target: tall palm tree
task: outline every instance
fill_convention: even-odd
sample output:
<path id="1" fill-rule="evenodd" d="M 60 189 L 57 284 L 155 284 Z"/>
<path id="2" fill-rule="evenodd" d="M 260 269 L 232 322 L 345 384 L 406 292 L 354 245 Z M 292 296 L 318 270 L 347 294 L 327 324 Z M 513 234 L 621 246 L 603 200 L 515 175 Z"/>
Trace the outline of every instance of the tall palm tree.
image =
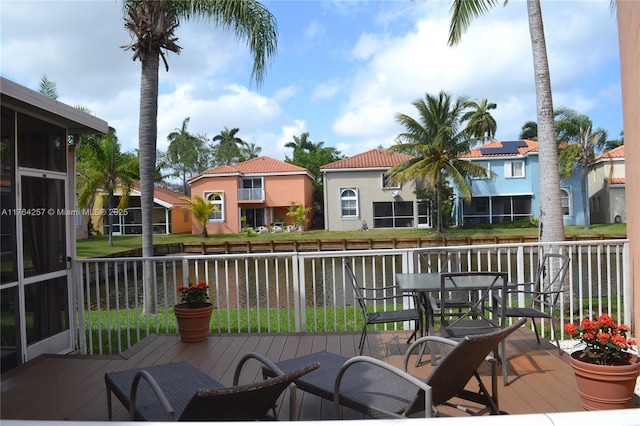
<path id="1" fill-rule="evenodd" d="M 467 101 L 464 106 L 471 109 L 462 115 L 462 120 L 467 122 L 467 129 L 469 136 L 481 142 L 484 142 L 491 139 L 495 136 L 497 128 L 497 124 L 490 111 L 496 109 L 497 105 L 494 103 L 490 103 L 487 99 L 483 99 L 480 101 Z"/>
<path id="2" fill-rule="evenodd" d="M 79 186 L 78 204 L 81 209 L 92 207 L 97 190 L 107 191 L 107 205 L 109 213 L 106 218 L 109 226 L 109 246 L 113 247 L 113 237 L 112 233 L 113 223 L 113 217 L 111 213 L 115 207 L 114 202 L 114 193 L 117 187 L 121 189 L 122 196 L 117 207 L 121 209 L 127 209 L 130 191 L 137 173 L 137 163 L 134 153 L 122 153 L 114 128 L 109 128 L 108 134 L 102 137 L 92 136 L 84 137 L 82 143 L 78 149 L 78 161 L 77 165 Z"/>
<path id="3" fill-rule="evenodd" d="M 540 190 L 539 240 L 543 242 L 564 241 L 564 228 L 560 189 L 560 177 L 558 167 L 558 158 L 550 78 L 540 0 L 527 0 L 527 7 L 530 33 L 533 55 L 533 65 L 535 78 L 540 174 Z M 474 18 L 481 16 L 500 3 L 506 4 L 508 0 L 501 1 L 497 0 L 452 0 L 451 11 L 452 15 L 449 33 L 449 44 L 454 45 L 458 43 Z"/>
<path id="4" fill-rule="evenodd" d="M 564 108 L 558 110 L 556 125 L 558 134 L 562 136 L 561 141 L 569 143 L 561 143 L 559 156 L 560 176 L 568 179 L 575 171 L 579 169 L 584 220 L 584 228 L 589 229 L 590 225 L 588 204 L 587 183 L 588 172 L 595 161 L 596 151 L 601 149 L 606 145 L 607 132 L 600 128 L 593 130 L 592 121 L 588 116 L 576 113 L 573 109 Z"/>
<path id="5" fill-rule="evenodd" d="M 314 145 L 309 139 L 309 132 L 305 132 L 298 136 L 293 134 L 293 141 L 288 142 L 283 146 L 286 148 L 292 148 L 295 156 L 296 151 L 303 151 L 313 149 Z"/>
<path id="6" fill-rule="evenodd" d="M 453 101 L 450 95 L 441 91 L 437 96 L 426 94 L 425 99 L 419 99 L 412 103 L 418 111 L 419 119 L 403 114 L 396 114 L 396 119 L 407 131 L 397 136 L 398 143 L 388 149 L 393 152 L 412 153 L 413 158 L 393 167 L 387 172 L 390 179 L 400 184 L 417 178 L 427 190 L 436 194 L 436 206 L 437 232 L 443 232 L 444 228 L 442 209 L 442 194 L 445 181 L 451 182 L 463 199 L 469 202 L 472 194 L 467 178 L 486 176 L 487 170 L 478 164 L 457 158 L 470 149 L 470 139 L 462 121 L 465 110 L 466 98 L 460 98 Z"/>
<path id="7" fill-rule="evenodd" d="M 200 155 L 205 151 L 203 141 L 199 138 L 189 133 L 187 129 L 190 117 L 186 117 L 183 121 L 182 125 L 180 129 L 176 129 L 167 136 L 169 143 L 166 155 L 166 160 L 170 166 L 176 171 L 183 183 L 183 194 L 188 195 L 187 177 L 200 171 Z"/>
<path id="8" fill-rule="evenodd" d="M 210 201 L 196 194 L 193 199 L 186 197 L 180 197 L 180 199 L 189 203 L 189 206 L 184 208 L 191 212 L 193 216 L 202 227 L 203 229 L 202 236 L 208 238 L 207 223 L 211 214 L 218 210 L 218 207 Z"/>
<path id="9" fill-rule="evenodd" d="M 275 53 L 277 46 L 277 27 L 275 18 L 265 7 L 255 0 L 124 0 L 125 24 L 133 39 L 131 43 L 123 48 L 133 50 L 133 60 L 141 60 L 141 74 L 139 131 L 141 204 L 142 208 L 142 257 L 153 257 L 153 201 L 156 158 L 158 95 L 159 84 L 158 79 L 160 57 L 168 70 L 168 65 L 164 52 L 169 51 L 176 53 L 181 51 L 175 32 L 181 22 L 201 18 L 208 19 L 214 24 L 223 28 L 232 30 L 238 39 L 245 40 L 253 56 L 253 65 L 252 76 L 260 86 L 265 75 L 267 62 Z M 153 296 L 151 282 L 152 273 L 150 262 L 146 262 L 144 272 L 146 295 L 146 301 L 151 302 Z M 153 306 L 147 303 L 146 312 Z"/>
<path id="10" fill-rule="evenodd" d="M 214 147 L 216 162 L 220 165 L 228 165 L 235 164 L 242 160 L 241 151 L 248 144 L 243 140 L 236 136 L 239 131 L 238 127 L 230 129 L 225 126 L 223 130 L 217 135 L 212 138 L 213 142 L 218 142 L 218 146 Z"/>

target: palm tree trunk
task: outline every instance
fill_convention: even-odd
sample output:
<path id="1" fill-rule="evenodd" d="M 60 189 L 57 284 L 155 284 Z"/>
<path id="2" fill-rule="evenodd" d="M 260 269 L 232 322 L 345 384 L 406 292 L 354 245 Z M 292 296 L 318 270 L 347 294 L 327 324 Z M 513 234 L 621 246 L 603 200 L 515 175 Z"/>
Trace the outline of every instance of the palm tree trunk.
<path id="1" fill-rule="evenodd" d="M 113 247 L 113 217 L 112 213 L 114 208 L 114 193 L 113 189 L 110 189 L 108 195 L 108 202 L 107 217 L 109 232 L 109 244 L 108 242 L 109 247 Z"/>
<path id="2" fill-rule="evenodd" d="M 443 221 L 442 206 L 442 191 L 441 176 L 437 177 L 436 190 L 436 206 L 437 214 L 436 212 L 437 224 L 437 233 L 443 233 L 444 231 Z"/>
<path id="3" fill-rule="evenodd" d="M 153 256 L 153 209 L 154 187 L 156 155 L 158 82 L 159 58 L 159 53 L 152 51 L 142 59 L 140 105 L 139 130 L 140 178 L 142 221 L 142 257 L 147 258 Z M 144 301 L 144 313 L 152 313 L 156 312 L 155 301 L 155 286 L 153 280 L 153 270 L 151 261 L 143 261 Z"/>
<path id="4" fill-rule="evenodd" d="M 540 176 L 539 181 L 540 212 L 539 239 L 542 242 L 564 241 L 564 227 L 561 200 L 557 145 L 554 121 L 552 95 L 540 0 L 527 0 L 530 33 L 532 46 L 536 93 L 539 151 Z"/>

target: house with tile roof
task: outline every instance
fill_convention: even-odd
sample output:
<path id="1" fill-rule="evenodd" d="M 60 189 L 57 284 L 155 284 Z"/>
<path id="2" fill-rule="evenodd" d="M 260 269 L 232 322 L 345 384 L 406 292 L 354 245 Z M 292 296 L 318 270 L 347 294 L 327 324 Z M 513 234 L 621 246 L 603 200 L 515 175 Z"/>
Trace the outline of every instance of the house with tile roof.
<path id="1" fill-rule="evenodd" d="M 385 177 L 385 172 L 394 166 L 412 158 L 409 154 L 391 153 L 384 149 L 374 149 L 369 151 L 322 166 L 319 170 L 322 174 L 324 187 L 324 222 L 326 230 L 339 231 L 380 228 L 432 227 L 430 211 L 424 203 L 419 203 L 414 193 L 415 183 L 407 183 L 401 186 L 392 183 Z"/>
<path id="2" fill-rule="evenodd" d="M 241 232 L 244 226 L 254 228 L 269 227 L 273 224 L 283 226 L 292 224 L 292 218 L 286 216 L 292 201 L 308 207 L 312 206 L 313 181 L 314 177 L 307 169 L 266 156 L 262 156 L 233 165 L 225 165 L 206 170 L 186 180 L 191 186 L 191 195 L 199 195 L 210 200 L 220 208 L 211 215 L 206 228 L 210 235 L 236 233 Z M 202 230 L 199 224 L 193 223 L 192 233 L 199 234 Z"/>
<path id="3" fill-rule="evenodd" d="M 538 218 L 540 206 L 538 142 L 529 140 L 513 140 L 509 141 L 493 141 L 474 148 L 459 157 L 482 165 L 488 172 L 487 177 L 470 179 L 472 195 L 471 202 L 467 203 L 457 197 L 454 209 L 457 224 L 472 223 L 499 223 Z M 579 173 L 574 173 L 570 178 L 561 181 L 561 191 L 564 225 L 584 225 L 584 218 Z"/>
<path id="4" fill-rule="evenodd" d="M 191 213 L 185 209 L 189 204 L 180 198 L 183 194 L 155 186 L 154 192 L 153 234 L 175 234 L 191 232 Z M 140 189 L 139 181 L 134 181 L 129 196 L 128 209 L 124 209 L 120 215 L 113 215 L 113 235 L 134 235 L 142 233 L 142 223 Z M 93 229 L 104 235 L 108 235 L 108 218 L 103 214 L 106 204 L 106 193 L 100 193 L 101 196 L 95 198 L 90 218 Z M 122 188 L 116 188 L 114 195 L 114 205 L 118 205 L 122 196 Z"/>
<path id="5" fill-rule="evenodd" d="M 590 208 L 591 223 L 617 223 L 621 222 L 626 223 L 625 167 L 625 154 L 624 145 L 606 152 L 597 157 L 588 176 L 588 188 Z"/>

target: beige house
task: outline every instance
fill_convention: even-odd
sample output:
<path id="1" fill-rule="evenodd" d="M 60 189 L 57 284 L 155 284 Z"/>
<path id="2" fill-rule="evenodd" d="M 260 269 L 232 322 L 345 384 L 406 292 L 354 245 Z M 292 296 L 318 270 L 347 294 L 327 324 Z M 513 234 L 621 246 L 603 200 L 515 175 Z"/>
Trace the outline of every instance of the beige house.
<path id="1" fill-rule="evenodd" d="M 626 222 L 625 170 L 625 160 L 624 145 L 604 153 L 597 158 L 588 176 L 588 180 L 590 211 L 591 223 L 615 223 Z"/>
<path id="2" fill-rule="evenodd" d="M 394 166 L 412 158 L 409 154 L 391 153 L 384 149 L 374 149 L 369 151 L 325 165 L 320 168 L 323 177 L 324 193 L 325 230 L 334 231 L 344 231 L 364 229 L 385 228 L 431 227 L 431 216 L 425 204 L 419 203 L 414 192 L 415 186 L 413 182 L 401 186 L 391 183 L 385 176 L 385 172 Z"/>

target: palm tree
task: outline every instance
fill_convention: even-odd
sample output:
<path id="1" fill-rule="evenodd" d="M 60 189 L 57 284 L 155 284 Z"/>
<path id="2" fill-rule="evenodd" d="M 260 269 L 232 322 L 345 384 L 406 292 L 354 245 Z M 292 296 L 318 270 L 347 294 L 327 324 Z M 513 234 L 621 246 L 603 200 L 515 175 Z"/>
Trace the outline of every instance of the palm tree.
<path id="1" fill-rule="evenodd" d="M 207 199 L 204 198 L 198 195 L 195 195 L 193 200 L 188 197 L 180 197 L 180 199 L 189 203 L 189 206 L 184 208 L 191 212 L 193 216 L 202 227 L 203 229 L 202 236 L 208 238 L 207 223 L 211 214 L 218 211 L 218 207 Z"/>
<path id="2" fill-rule="evenodd" d="M 452 101 L 451 96 L 443 91 L 437 96 L 426 94 L 425 99 L 419 99 L 412 103 L 418 111 L 419 121 L 405 114 L 396 114 L 396 119 L 407 131 L 397 136 L 398 143 L 388 149 L 393 152 L 401 152 L 413 154 L 413 158 L 393 167 L 387 172 L 390 179 L 399 183 L 403 183 L 417 178 L 429 192 L 436 193 L 436 206 L 437 232 L 443 232 L 444 228 L 442 209 L 442 192 L 446 180 L 455 187 L 462 198 L 468 202 L 471 198 L 471 190 L 466 177 L 475 177 L 486 176 L 487 170 L 478 164 L 457 158 L 470 149 L 470 140 L 467 132 L 461 123 L 465 111 L 466 98 L 462 98 Z"/>
<path id="3" fill-rule="evenodd" d="M 203 141 L 199 138 L 189 133 L 187 129 L 190 117 L 184 119 L 180 129 L 176 129 L 167 136 L 169 143 L 166 155 L 166 160 L 169 166 L 175 170 L 183 182 L 183 194 L 188 195 L 187 177 L 200 171 L 200 155 L 205 151 Z"/>
<path id="4" fill-rule="evenodd" d="M 541 9 L 540 0 L 527 0 L 527 7 L 533 55 L 533 64 L 535 79 L 540 173 L 540 193 L 539 238 L 540 242 L 564 241 L 564 234 L 563 214 L 561 205 L 560 178 L 558 167 L 558 152 L 557 148 L 550 77 Z M 458 43 L 473 19 L 482 15 L 501 2 L 497 0 L 452 0 L 452 15 L 449 33 L 449 44 L 453 45 Z M 507 4 L 507 0 L 501 3 Z"/>
<path id="5" fill-rule="evenodd" d="M 214 148 L 216 161 L 218 165 L 228 165 L 235 164 L 242 160 L 241 150 L 248 145 L 247 143 L 235 135 L 239 132 L 238 128 L 227 129 L 226 125 L 219 135 L 214 136 L 212 140 L 215 142 L 219 142 L 217 147 Z"/>
<path id="6" fill-rule="evenodd" d="M 142 218 L 142 257 L 153 257 L 153 202 L 156 155 L 158 101 L 159 84 L 158 80 L 159 66 L 161 56 L 168 72 L 168 65 L 164 52 L 169 51 L 179 53 L 181 48 L 177 43 L 175 32 L 181 22 L 201 18 L 209 19 L 216 25 L 226 29 L 231 29 L 238 39 L 245 40 L 253 56 L 253 65 L 252 76 L 260 87 L 265 75 L 267 62 L 275 53 L 277 45 L 277 29 L 275 17 L 262 5 L 256 0 L 124 0 L 125 24 L 133 39 L 131 43 L 123 48 L 133 50 L 133 60 L 141 60 L 141 78 L 139 123 L 140 175 Z M 151 263 L 145 262 L 144 277 L 147 303 L 153 300 Z M 154 309 L 150 302 L 144 310 Z"/>
<path id="7" fill-rule="evenodd" d="M 536 121 L 527 121 L 521 128 L 521 132 L 519 136 L 520 139 L 526 139 L 530 140 L 537 141 L 537 136 L 538 130 Z"/>
<path id="8" fill-rule="evenodd" d="M 495 137 L 497 127 L 497 123 L 489 111 L 497 108 L 496 103 L 490 103 L 487 99 L 483 99 L 480 101 L 467 101 L 464 106 L 471 109 L 463 114 L 462 121 L 468 122 L 467 128 L 470 138 L 475 138 L 482 143 Z"/>
<path id="9" fill-rule="evenodd" d="M 251 159 L 256 158 L 260 155 L 262 148 L 258 146 L 253 142 L 243 145 L 240 150 L 241 161 L 245 161 Z"/>
<path id="10" fill-rule="evenodd" d="M 92 207 L 96 192 L 100 189 L 107 192 L 108 196 L 107 201 L 108 213 L 107 217 L 109 228 L 109 246 L 113 247 L 113 237 L 112 233 L 113 223 L 113 215 L 109 213 L 114 210 L 114 190 L 119 187 L 122 193 L 118 208 L 123 209 L 127 208 L 129 196 L 136 174 L 137 162 L 134 154 L 121 152 L 117 137 L 113 128 L 109 128 L 108 134 L 102 137 L 91 136 L 83 138 L 83 142 L 78 149 L 78 161 L 77 165 L 79 186 L 78 204 L 81 209 Z"/>
<path id="11" fill-rule="evenodd" d="M 293 141 L 288 142 L 283 146 L 286 148 L 292 148 L 295 156 L 296 151 L 302 151 L 309 150 L 313 149 L 314 145 L 309 139 L 309 132 L 303 132 L 299 137 L 293 134 Z"/>
<path id="12" fill-rule="evenodd" d="M 580 170 L 580 180 L 584 219 L 584 228 L 588 230 L 590 226 L 588 205 L 587 182 L 588 173 L 595 160 L 596 152 L 604 147 L 607 137 L 607 132 L 600 128 L 593 130 L 592 121 L 588 116 L 576 113 L 573 109 L 563 108 L 558 110 L 556 126 L 558 130 L 558 134 L 562 137 L 561 141 L 566 142 L 561 145 L 559 157 L 560 175 L 564 178 L 569 178 L 576 170 Z"/>
<path id="13" fill-rule="evenodd" d="M 50 98 L 54 99 L 58 99 L 57 86 L 54 81 L 49 80 L 46 74 L 43 74 L 40 82 L 39 89 L 39 93 L 40 93 Z"/>
<path id="14" fill-rule="evenodd" d="M 620 133 L 620 138 L 606 141 L 605 145 L 603 149 L 607 151 L 611 150 L 620 146 L 624 145 L 624 133 L 622 130 Z"/>

